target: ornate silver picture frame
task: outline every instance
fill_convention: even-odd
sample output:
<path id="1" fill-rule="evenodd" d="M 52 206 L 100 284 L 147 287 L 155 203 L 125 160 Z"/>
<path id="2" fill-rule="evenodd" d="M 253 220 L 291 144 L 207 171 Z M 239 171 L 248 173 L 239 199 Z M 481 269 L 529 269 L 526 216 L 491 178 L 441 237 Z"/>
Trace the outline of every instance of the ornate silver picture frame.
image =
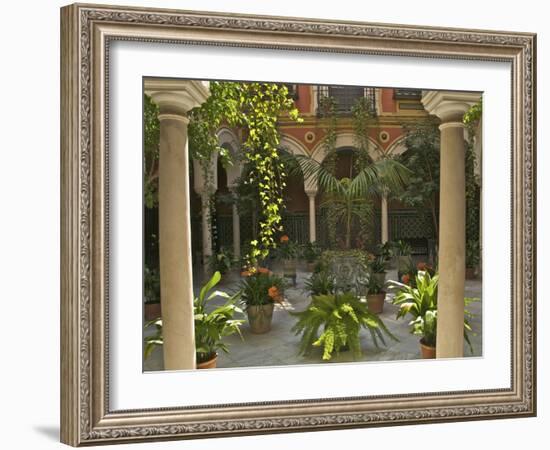
<path id="1" fill-rule="evenodd" d="M 61 441 L 72 446 L 173 439 L 185 439 L 252 434 L 290 432 L 532 416 L 536 415 L 536 109 L 536 35 L 528 33 L 457 29 L 274 17 L 75 4 L 61 8 Z M 112 405 L 113 387 L 110 383 L 109 305 L 110 269 L 109 220 L 110 214 L 109 187 L 112 182 L 109 169 L 109 140 L 110 50 L 113 43 L 121 41 L 152 43 L 168 46 L 177 44 L 331 54 L 373 55 L 463 61 L 474 65 L 481 62 L 502 62 L 510 65 L 511 131 L 511 148 L 501 150 L 511 157 L 511 268 L 503 283 L 510 283 L 510 324 L 509 386 L 483 389 L 428 392 L 410 392 L 382 395 L 274 400 L 242 403 L 226 402 L 205 405 L 187 404 L 155 408 L 115 409 Z"/>

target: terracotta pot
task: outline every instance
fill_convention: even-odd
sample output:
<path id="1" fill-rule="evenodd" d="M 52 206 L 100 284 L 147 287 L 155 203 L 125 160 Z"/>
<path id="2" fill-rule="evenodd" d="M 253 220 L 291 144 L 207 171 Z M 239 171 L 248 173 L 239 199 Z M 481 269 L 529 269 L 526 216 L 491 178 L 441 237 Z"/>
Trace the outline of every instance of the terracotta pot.
<path id="1" fill-rule="evenodd" d="M 424 344 L 422 338 L 420 341 L 421 355 L 423 359 L 435 359 L 436 357 L 436 347 L 429 346 Z"/>
<path id="2" fill-rule="evenodd" d="M 156 319 L 160 317 L 161 317 L 161 306 L 160 302 L 158 303 L 145 303 L 144 306 L 144 317 L 146 321 L 148 321 Z"/>
<path id="3" fill-rule="evenodd" d="M 378 294 L 371 294 L 367 295 L 367 305 L 370 312 L 375 314 L 379 314 L 383 312 L 384 303 L 386 292 L 382 292 Z"/>
<path id="4" fill-rule="evenodd" d="M 263 334 L 269 332 L 271 328 L 272 319 L 274 307 L 274 303 L 270 303 L 262 305 L 251 305 L 246 308 L 247 313 L 251 332 L 255 334 Z"/>
<path id="5" fill-rule="evenodd" d="M 209 360 L 203 362 L 197 363 L 197 369 L 207 369 L 216 368 L 217 366 L 217 354 L 215 354 L 214 357 Z"/>

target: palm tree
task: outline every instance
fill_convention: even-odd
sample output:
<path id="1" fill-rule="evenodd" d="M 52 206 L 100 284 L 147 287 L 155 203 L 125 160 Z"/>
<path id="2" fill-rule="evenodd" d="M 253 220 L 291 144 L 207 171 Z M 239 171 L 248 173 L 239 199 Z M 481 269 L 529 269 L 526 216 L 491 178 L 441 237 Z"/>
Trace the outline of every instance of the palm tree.
<path id="1" fill-rule="evenodd" d="M 372 202 L 370 198 L 358 195 L 352 191 L 351 187 L 352 183 L 351 179 L 346 177 L 338 180 L 338 186 L 337 190 L 327 192 L 319 207 L 329 209 L 331 217 L 335 224 L 339 223 L 344 225 L 345 235 L 345 248 L 351 249 L 351 235 L 353 219 L 356 216 L 361 223 L 366 223 L 373 217 L 372 210 Z"/>
<path id="2" fill-rule="evenodd" d="M 344 225 L 345 233 L 345 245 L 348 250 L 351 246 L 351 231 L 352 221 L 355 216 L 364 223 L 372 219 L 373 209 L 373 197 L 388 192 L 399 192 L 408 182 L 410 170 L 396 160 L 389 158 L 385 158 L 374 161 L 371 157 L 366 158 L 362 151 L 353 148 L 354 153 L 359 157 L 361 162 L 355 175 L 351 177 L 338 179 L 333 172 L 332 168 L 316 161 L 310 157 L 299 155 L 294 155 L 295 163 L 286 163 L 290 173 L 298 171 L 302 173 L 305 181 L 311 178 L 316 179 L 318 186 L 325 192 L 325 199 L 320 207 L 330 207 L 335 220 Z M 324 159 L 334 158 L 337 150 L 331 150 Z"/>

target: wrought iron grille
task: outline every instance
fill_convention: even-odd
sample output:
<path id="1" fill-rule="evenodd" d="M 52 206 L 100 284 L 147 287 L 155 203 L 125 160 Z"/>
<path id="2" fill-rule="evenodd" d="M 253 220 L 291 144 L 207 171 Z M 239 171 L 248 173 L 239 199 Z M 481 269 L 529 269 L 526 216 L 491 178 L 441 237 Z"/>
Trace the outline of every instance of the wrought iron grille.
<path id="1" fill-rule="evenodd" d="M 395 89 L 394 94 L 394 98 L 399 100 L 403 100 L 407 99 L 412 100 L 420 100 L 422 96 L 422 91 L 419 89 Z"/>
<path id="2" fill-rule="evenodd" d="M 376 112 L 376 99 L 375 88 L 352 86 L 316 86 L 317 110 L 318 115 L 322 114 L 320 107 L 320 100 L 323 98 L 330 97 L 334 100 L 336 113 L 339 115 L 351 115 L 352 109 L 359 99 L 364 98 L 366 99 L 369 111 L 374 115 Z"/>
<path id="3" fill-rule="evenodd" d="M 404 240 L 427 242 L 433 238 L 435 234 L 432 222 L 427 214 L 420 214 L 417 210 L 411 209 L 389 210 L 389 233 L 391 241 Z M 309 217 L 307 213 L 288 213 L 283 216 L 283 224 L 285 232 L 293 242 L 303 244 L 309 242 Z M 216 218 L 217 234 L 217 242 L 213 243 L 218 251 L 222 246 L 231 250 L 233 245 L 232 224 L 232 215 L 217 214 Z M 331 247 L 326 213 L 317 210 L 316 219 L 317 241 L 324 247 Z M 366 246 L 373 247 L 380 242 L 381 231 L 380 216 L 380 209 L 374 210 L 372 226 L 369 232 L 369 239 Z M 243 246 L 253 238 L 253 219 L 249 216 L 240 216 L 241 244 Z M 202 253 L 201 240 L 201 225 L 200 218 L 195 218 L 191 221 L 192 231 L 193 254 L 198 254 Z M 415 253 L 425 253 L 424 249 Z M 354 230 L 353 235 L 355 236 L 358 230 Z"/>

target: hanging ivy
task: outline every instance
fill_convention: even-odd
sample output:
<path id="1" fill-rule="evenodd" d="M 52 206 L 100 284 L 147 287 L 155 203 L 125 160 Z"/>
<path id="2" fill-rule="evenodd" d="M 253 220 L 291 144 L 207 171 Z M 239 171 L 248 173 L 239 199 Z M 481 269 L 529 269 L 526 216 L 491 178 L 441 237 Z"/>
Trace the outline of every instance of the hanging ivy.
<path id="1" fill-rule="evenodd" d="M 146 207 L 150 209 L 155 207 L 158 203 L 158 167 L 159 153 L 160 131 L 160 123 L 158 118 L 159 110 L 158 106 L 153 102 L 149 96 L 144 95 L 144 155 L 143 153 L 144 161 L 143 183 L 144 187 L 144 202 Z"/>
<path id="2" fill-rule="evenodd" d="M 479 178 L 476 174 L 476 170 L 478 162 L 475 154 L 474 141 L 476 133 L 476 129 L 482 116 L 482 100 L 472 106 L 463 116 L 463 121 L 468 131 L 468 139 L 466 148 L 465 163 L 466 203 L 466 267 L 475 267 L 479 264 L 480 256 L 480 237 L 479 233 L 480 223 L 480 182 Z"/>
<path id="3" fill-rule="evenodd" d="M 232 164 L 231 156 L 226 149 L 220 147 L 215 133 L 222 124 L 242 129 L 243 138 L 242 148 L 245 159 L 253 165 L 255 170 L 250 172 L 248 181 L 258 187 L 261 210 L 258 238 L 252 241 L 250 250 L 246 256 L 247 263 L 252 270 L 260 260 L 268 256 L 269 250 L 276 247 L 275 234 L 282 230 L 282 222 L 283 192 L 286 176 L 278 151 L 280 140 L 277 124 L 280 117 L 284 114 L 288 115 L 289 119 L 298 122 L 302 121 L 285 84 L 265 83 L 214 82 L 210 84 L 210 97 L 199 107 L 191 111 L 189 133 L 191 154 L 208 168 L 216 151 L 221 156 L 223 165 Z"/>

